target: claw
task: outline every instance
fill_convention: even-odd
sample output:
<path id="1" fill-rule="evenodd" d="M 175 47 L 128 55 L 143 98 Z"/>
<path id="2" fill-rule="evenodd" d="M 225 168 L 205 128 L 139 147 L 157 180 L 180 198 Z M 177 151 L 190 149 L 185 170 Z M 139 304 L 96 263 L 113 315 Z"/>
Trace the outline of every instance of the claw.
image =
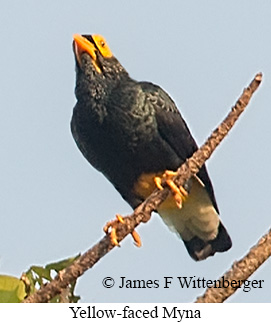
<path id="1" fill-rule="evenodd" d="M 116 229 L 113 227 L 111 230 L 110 234 L 110 238 L 113 245 L 114 244 L 116 246 L 120 247 L 120 245 L 117 239 Z"/>
<path id="2" fill-rule="evenodd" d="M 179 189 L 179 188 L 172 180 L 168 179 L 167 178 L 166 182 L 168 186 L 169 186 L 174 197 L 176 203 L 178 207 L 178 208 L 182 208 L 183 201 L 186 199 Z"/>
<path id="3" fill-rule="evenodd" d="M 138 233 L 134 230 L 131 234 L 134 240 L 134 242 L 137 247 L 141 247 L 142 246 L 141 239 Z"/>
<path id="4" fill-rule="evenodd" d="M 110 235 L 110 237 L 111 243 L 115 245 L 116 246 L 120 246 L 118 241 L 117 238 L 116 229 L 115 227 L 118 222 L 123 223 L 124 223 L 124 221 L 121 215 L 117 214 L 116 217 L 116 219 L 111 221 L 107 222 L 103 229 L 106 234 L 110 233 L 109 232 L 109 228 L 111 228 Z"/>
<path id="5" fill-rule="evenodd" d="M 176 176 L 177 172 L 172 171 L 170 170 L 166 170 L 163 175 L 162 177 L 165 178 L 166 183 L 169 187 L 170 188 L 175 200 L 178 207 L 178 208 L 182 208 L 182 206 L 183 202 L 187 199 L 188 195 L 187 191 L 181 186 L 179 187 L 173 182 L 172 177 Z M 161 190 L 163 189 L 163 186 L 161 185 L 162 181 L 161 177 L 155 177 L 154 180 L 157 187 Z"/>
<path id="6" fill-rule="evenodd" d="M 123 224 L 125 223 L 124 219 L 123 218 L 120 214 L 117 214 L 116 217 L 118 221 L 119 222 Z"/>
<path id="7" fill-rule="evenodd" d="M 163 186 L 161 185 L 162 181 L 161 177 L 157 176 L 153 178 L 155 179 L 154 180 L 155 184 L 159 190 L 163 190 Z"/>
<path id="8" fill-rule="evenodd" d="M 115 245 L 116 246 L 120 247 L 120 244 L 119 244 L 117 235 L 116 230 L 116 226 L 119 222 L 120 223 L 124 224 L 125 222 L 122 216 L 118 214 L 116 215 L 116 219 L 111 221 L 107 222 L 103 229 L 106 234 L 110 233 L 109 232 L 109 228 L 111 228 L 110 235 L 110 237 L 111 243 Z M 141 240 L 139 234 L 134 230 L 131 234 L 137 247 L 141 247 Z"/>

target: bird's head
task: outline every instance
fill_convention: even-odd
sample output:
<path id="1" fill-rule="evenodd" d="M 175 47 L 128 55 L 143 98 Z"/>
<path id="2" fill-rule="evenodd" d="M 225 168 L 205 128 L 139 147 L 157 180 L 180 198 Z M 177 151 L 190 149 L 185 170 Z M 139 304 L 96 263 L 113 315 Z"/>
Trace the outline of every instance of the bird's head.
<path id="1" fill-rule="evenodd" d="M 129 76 L 123 67 L 113 55 L 103 36 L 99 35 L 83 35 L 75 34 L 74 36 L 73 47 L 76 63 L 77 82 L 81 83 L 88 84 L 88 87 L 94 86 L 96 89 L 100 86 L 105 87 L 111 87 L 117 84 L 123 77 Z"/>

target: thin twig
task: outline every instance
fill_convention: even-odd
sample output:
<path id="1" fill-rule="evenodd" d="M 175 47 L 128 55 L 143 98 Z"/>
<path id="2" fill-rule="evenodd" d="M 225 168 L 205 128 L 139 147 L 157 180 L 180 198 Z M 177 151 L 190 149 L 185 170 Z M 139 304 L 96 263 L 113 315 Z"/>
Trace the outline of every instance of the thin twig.
<path id="1" fill-rule="evenodd" d="M 196 174 L 205 162 L 211 155 L 215 149 L 227 134 L 248 104 L 253 94 L 259 86 L 262 80 L 262 74 L 258 73 L 247 88 L 245 89 L 235 105 L 231 110 L 226 118 L 212 134 L 203 146 L 194 153 L 192 157 L 187 160 L 178 170 L 178 174 L 174 180 L 177 185 L 183 185 L 192 176 Z M 107 235 L 102 239 L 93 247 L 86 252 L 71 265 L 59 273 L 54 280 L 49 283 L 36 292 L 25 299 L 25 302 L 47 302 L 82 275 L 85 271 L 89 269 L 101 259 L 106 254 L 115 247 L 112 243 L 109 236 Z M 137 225 L 142 222 L 146 222 L 150 219 L 152 211 L 156 210 L 169 194 L 169 189 L 165 186 L 163 191 L 157 189 L 141 204 L 136 208 L 133 214 L 124 218 L 124 224 L 118 223 L 117 230 L 118 241 L 122 240 L 135 229 Z"/>
<path id="2" fill-rule="evenodd" d="M 249 251 L 247 255 L 237 262 L 234 263 L 229 271 L 228 271 L 219 279 L 220 283 L 214 285 L 206 290 L 203 296 L 198 297 L 195 303 L 222 303 L 229 297 L 238 290 L 235 286 L 242 286 L 247 279 L 271 256 L 271 229 L 267 234 L 262 237 L 257 244 Z M 221 288 L 217 287 L 221 285 Z M 222 282 L 226 282 L 226 284 Z"/>

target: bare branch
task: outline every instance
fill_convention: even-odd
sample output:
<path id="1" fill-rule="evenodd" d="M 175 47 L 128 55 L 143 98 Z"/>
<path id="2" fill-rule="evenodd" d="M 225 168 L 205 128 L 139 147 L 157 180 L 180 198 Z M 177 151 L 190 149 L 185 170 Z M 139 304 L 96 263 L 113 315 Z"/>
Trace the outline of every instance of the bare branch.
<path id="1" fill-rule="evenodd" d="M 256 246 L 253 247 L 244 258 L 233 264 L 230 270 L 225 273 L 219 280 L 222 282 L 222 280 L 231 282 L 234 281 L 242 281 L 246 280 L 268 259 L 271 255 L 271 230 L 260 239 Z M 235 288 L 230 284 L 228 287 L 219 288 L 215 287 L 211 287 L 206 290 L 203 296 L 198 297 L 195 303 L 222 303 L 229 297 L 239 289 Z M 240 286 L 243 284 L 241 282 Z"/>
<path id="2" fill-rule="evenodd" d="M 205 162 L 211 155 L 215 149 L 227 134 L 248 104 L 253 94 L 259 86 L 262 80 L 262 74 L 258 73 L 247 88 L 245 89 L 235 105 L 231 110 L 226 118 L 212 134 L 203 146 L 194 153 L 192 157 L 187 160 L 178 170 L 178 175 L 173 179 L 177 185 L 183 185 L 192 176 L 196 174 Z M 102 258 L 108 252 L 115 247 L 111 242 L 110 238 L 107 234 L 102 240 L 76 260 L 73 264 L 60 272 L 53 281 L 43 287 L 34 294 L 25 299 L 25 302 L 47 302 L 73 282 Z M 164 182 L 165 189 L 161 191 L 157 189 L 140 205 L 136 209 L 133 214 L 124 218 L 124 224 L 119 223 L 116 228 L 119 241 L 123 240 L 126 236 L 132 232 L 139 223 L 146 222 L 150 219 L 152 211 L 155 211 L 168 195 L 169 191 Z"/>

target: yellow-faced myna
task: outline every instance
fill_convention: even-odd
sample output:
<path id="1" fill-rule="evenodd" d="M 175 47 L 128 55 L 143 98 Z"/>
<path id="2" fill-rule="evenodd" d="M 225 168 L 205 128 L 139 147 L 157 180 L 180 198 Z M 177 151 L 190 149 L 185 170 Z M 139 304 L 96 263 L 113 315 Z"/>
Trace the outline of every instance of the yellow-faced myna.
<path id="1" fill-rule="evenodd" d="M 90 164 L 105 175 L 128 203 L 135 209 L 155 188 L 155 179 L 167 170 L 175 171 L 179 166 L 197 150 L 197 146 L 187 126 L 174 102 L 165 91 L 158 86 L 148 82 L 138 82 L 132 79 L 124 68 L 112 54 L 104 38 L 98 35 L 74 35 L 73 47 L 76 61 L 76 84 L 75 93 L 77 100 L 73 113 L 71 124 L 72 133 L 77 145 Z M 158 212 L 166 224 L 182 238 L 191 257 L 196 260 L 202 260 L 218 252 L 223 252 L 231 248 L 231 240 L 218 215 L 218 209 L 212 185 L 205 166 L 203 166 L 197 175 L 190 179 L 185 185 L 183 189 L 183 203 L 181 208 L 177 206 L 172 195 L 159 207 Z"/>

